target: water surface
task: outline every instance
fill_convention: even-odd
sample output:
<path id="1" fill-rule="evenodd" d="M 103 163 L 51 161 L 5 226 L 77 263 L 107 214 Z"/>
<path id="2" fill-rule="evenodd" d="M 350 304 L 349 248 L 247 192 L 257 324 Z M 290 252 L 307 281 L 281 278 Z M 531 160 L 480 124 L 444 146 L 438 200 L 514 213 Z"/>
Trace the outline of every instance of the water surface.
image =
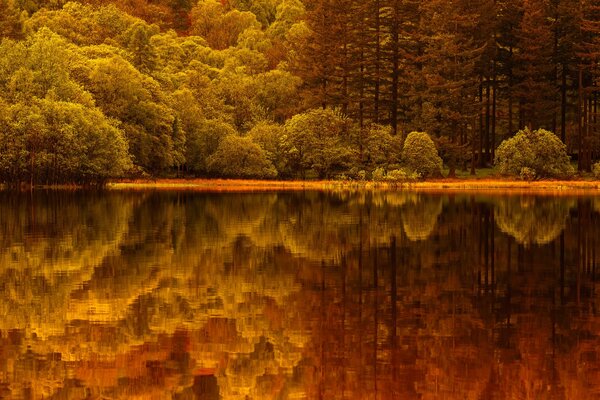
<path id="1" fill-rule="evenodd" d="M 0 194 L 0 399 L 569 399 L 600 398 L 600 325 L 596 264 L 600 215 L 600 199 L 585 197 L 447 195 L 383 192 L 332 193 L 312 192 L 248 194 L 174 193 L 70 193 Z"/>

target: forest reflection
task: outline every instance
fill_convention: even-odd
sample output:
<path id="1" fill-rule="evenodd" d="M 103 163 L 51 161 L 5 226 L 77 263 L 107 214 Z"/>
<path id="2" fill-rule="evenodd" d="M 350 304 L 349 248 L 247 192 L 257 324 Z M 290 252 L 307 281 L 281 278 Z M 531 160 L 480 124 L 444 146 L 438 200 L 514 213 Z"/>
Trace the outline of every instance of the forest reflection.
<path id="1" fill-rule="evenodd" d="M 179 193 L 68 193 L 0 194 L 0 398 L 31 399 L 139 398 L 152 399 L 592 399 L 600 394 L 600 319 L 598 315 L 596 256 L 600 203 L 596 198 L 464 195 L 429 195 L 407 192 L 310 192 L 243 194 Z"/>

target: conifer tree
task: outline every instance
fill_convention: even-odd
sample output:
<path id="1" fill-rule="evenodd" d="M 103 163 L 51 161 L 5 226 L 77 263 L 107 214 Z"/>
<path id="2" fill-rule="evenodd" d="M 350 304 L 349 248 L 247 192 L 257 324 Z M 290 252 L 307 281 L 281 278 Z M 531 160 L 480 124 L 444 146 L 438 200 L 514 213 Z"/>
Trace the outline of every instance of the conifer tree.
<path id="1" fill-rule="evenodd" d="M 524 0 L 524 12 L 517 36 L 518 51 L 515 55 L 516 66 L 515 71 L 515 76 L 518 81 L 515 88 L 515 93 L 519 102 L 519 127 L 542 128 L 552 129 L 552 120 L 555 110 L 556 88 L 554 84 L 553 46 L 554 38 L 551 24 L 548 17 L 544 0 Z"/>

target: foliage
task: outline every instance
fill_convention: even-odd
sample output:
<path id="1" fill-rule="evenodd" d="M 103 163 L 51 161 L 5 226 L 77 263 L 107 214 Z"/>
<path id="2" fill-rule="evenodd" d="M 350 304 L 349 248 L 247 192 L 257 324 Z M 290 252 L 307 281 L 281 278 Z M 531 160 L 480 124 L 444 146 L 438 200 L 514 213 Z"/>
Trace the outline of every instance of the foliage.
<path id="1" fill-rule="evenodd" d="M 350 121 L 332 109 L 314 109 L 304 113 L 296 115 L 285 124 L 285 132 L 287 136 L 288 155 L 291 165 L 303 174 L 310 169 L 314 170 L 320 178 L 328 178 L 334 171 L 344 169 L 349 163 L 354 154 L 349 142 Z"/>
<path id="2" fill-rule="evenodd" d="M 600 162 L 596 162 L 593 166 L 592 169 L 592 173 L 595 179 L 600 179 Z"/>
<path id="3" fill-rule="evenodd" d="M 421 175 L 417 172 L 411 170 L 401 169 L 395 169 L 387 172 L 386 176 L 386 180 L 390 182 L 398 183 L 407 182 L 412 182 L 417 180 L 421 178 Z"/>
<path id="4" fill-rule="evenodd" d="M 464 1 L 374 2 L 351 4 L 343 1 L 263 0 L 96 0 L 84 1 L 0 0 L 0 99 L 7 114 L 0 119 L 10 122 L 13 107 L 19 108 L 25 121 L 40 99 L 76 104 L 103 114 L 122 133 L 135 171 L 152 176 L 170 176 L 174 174 L 211 175 L 207 162 L 227 135 L 248 136 L 262 147 L 282 177 L 330 177 L 342 174 L 353 177 L 382 168 L 386 171 L 407 167 L 423 177 L 440 176 L 439 160 L 427 139 L 413 149 L 411 139 L 402 147 L 404 133 L 425 130 L 432 135 L 451 177 L 460 165 L 489 166 L 498 137 L 512 137 L 516 126 L 551 127 L 560 124 L 562 142 L 582 143 L 577 150 L 580 170 L 591 171 L 599 129 L 590 115 L 570 92 L 572 82 L 582 82 L 582 94 L 594 89 L 594 67 L 600 63 L 600 12 L 593 1 L 577 5 L 573 0 L 558 0 L 548 4 L 534 0 L 513 5 L 507 0 L 483 0 L 472 4 Z M 538 178 L 570 175 L 571 171 L 549 154 L 538 157 L 528 154 L 538 161 L 509 168 L 510 174 L 530 179 L 533 170 Z M 581 137 L 567 137 L 567 126 L 577 126 L 582 115 Z M 539 144 L 542 153 L 556 145 Z M 11 140 L 9 128 L 1 134 Z M 576 73 L 582 65 L 582 80 Z"/>
<path id="5" fill-rule="evenodd" d="M 402 151 L 402 163 L 408 168 L 425 178 L 430 177 L 437 177 L 441 176 L 442 160 L 439 156 L 434 143 L 427 133 L 423 132 L 412 132 L 406 137 Z"/>
<path id="6" fill-rule="evenodd" d="M 536 171 L 528 167 L 523 167 L 520 172 L 519 175 L 520 179 L 530 182 L 536 178 Z"/>
<path id="7" fill-rule="evenodd" d="M 375 182 L 387 182 L 395 184 L 399 183 L 412 182 L 419 180 L 422 176 L 420 174 L 412 170 L 409 170 L 405 168 L 394 169 L 386 172 L 384 168 L 378 166 L 372 173 L 372 180 Z"/>
<path id="8" fill-rule="evenodd" d="M 0 145 L 4 150 L 0 162 L 0 175 L 6 181 L 13 183 L 24 181 L 35 183 L 101 183 L 111 177 L 122 176 L 131 166 L 126 143 L 123 133 L 97 109 L 91 108 L 78 104 L 47 99 L 35 101 L 32 105 L 17 105 L 3 109 L 5 117 L 3 123 L 4 129 L 0 137 Z"/>
<path id="9" fill-rule="evenodd" d="M 195 172 L 203 174 L 210 172 L 209 159 L 217 150 L 225 137 L 233 136 L 237 135 L 236 129 L 229 124 L 220 120 L 211 119 L 200 121 L 196 127 L 196 130 L 187 132 L 187 151 L 186 155 L 187 165 L 189 169 Z"/>
<path id="10" fill-rule="evenodd" d="M 377 124 L 372 124 L 364 130 L 359 130 L 356 144 L 359 149 L 360 164 L 370 170 L 379 167 L 387 169 L 394 165 L 398 164 L 400 160 L 401 150 L 401 142 L 399 136 L 393 136 L 390 127 Z"/>
<path id="11" fill-rule="evenodd" d="M 283 174 L 291 172 L 287 170 L 287 156 L 285 147 L 286 141 L 285 132 L 283 126 L 263 121 L 256 125 L 249 131 L 247 135 L 252 141 L 260 146 L 265 152 L 267 158 L 276 168 L 280 175 Z"/>
<path id="12" fill-rule="evenodd" d="M 496 152 L 496 158 L 495 162 L 502 174 L 520 176 L 525 167 L 525 175 L 535 174 L 535 177 L 544 178 L 562 178 L 571 176 L 574 172 L 566 151 L 566 147 L 555 134 L 543 129 L 533 131 L 525 129 L 520 131 L 513 137 L 502 142 Z"/>
<path id="13" fill-rule="evenodd" d="M 256 144 L 251 141 L 251 139 L 234 135 L 227 135 L 221 142 L 215 153 L 210 156 L 207 161 L 208 170 L 214 174 L 226 177 L 257 178 L 273 178 L 277 176 L 277 171 L 271 162 L 267 157 L 266 152 Z"/>

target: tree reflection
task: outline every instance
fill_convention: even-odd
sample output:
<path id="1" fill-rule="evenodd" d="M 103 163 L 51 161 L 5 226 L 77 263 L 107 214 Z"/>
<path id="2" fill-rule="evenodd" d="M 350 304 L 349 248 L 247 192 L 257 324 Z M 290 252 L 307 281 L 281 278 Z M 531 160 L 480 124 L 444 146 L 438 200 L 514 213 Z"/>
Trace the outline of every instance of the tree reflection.
<path id="1" fill-rule="evenodd" d="M 575 203 L 568 199 L 446 197 L 400 192 L 363 192 L 245 194 L 75 194 L 31 199 L 6 197 L 0 204 L 0 214 L 7 222 L 0 229 L 0 279 L 0 397 L 18 398 L 263 399 L 320 398 L 372 399 L 542 398 L 590 398 L 600 390 L 598 349 L 595 256 L 600 215 L 592 212 L 592 200 L 578 199 L 576 213 L 568 213 Z M 551 217 L 550 229 L 541 224 L 510 237 L 497 231 Z M 562 239 L 548 246 L 524 246 L 551 240 L 556 224 Z"/>
<path id="2" fill-rule="evenodd" d="M 442 212 L 443 207 L 442 198 L 439 196 L 427 196 L 421 195 L 412 199 L 404 208 L 402 215 L 402 219 L 405 235 L 412 241 L 419 241 L 427 239 L 433 233 L 438 218 Z"/>
<path id="3" fill-rule="evenodd" d="M 560 234 L 564 228 L 570 211 L 575 205 L 575 200 L 570 199 L 547 197 L 519 196 L 508 196 L 494 200 L 494 214 L 497 225 L 501 231 L 514 237 L 517 242 L 524 245 L 537 244 L 542 245 L 554 241 Z"/>

